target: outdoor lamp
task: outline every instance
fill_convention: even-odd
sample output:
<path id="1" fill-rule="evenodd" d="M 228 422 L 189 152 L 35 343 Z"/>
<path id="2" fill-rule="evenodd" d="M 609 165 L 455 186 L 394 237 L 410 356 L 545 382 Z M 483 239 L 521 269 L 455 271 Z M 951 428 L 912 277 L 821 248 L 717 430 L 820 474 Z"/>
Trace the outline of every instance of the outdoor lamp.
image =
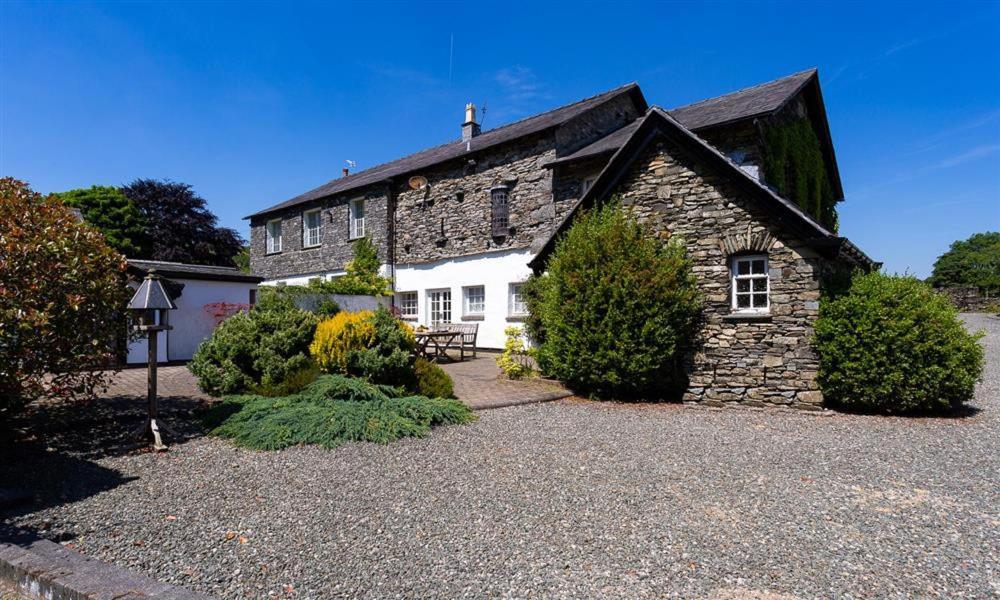
<path id="1" fill-rule="evenodd" d="M 148 337 L 147 350 L 148 377 L 147 382 L 148 415 L 145 421 L 136 431 L 136 436 L 144 439 L 152 436 L 154 449 L 158 451 L 167 450 L 161 439 L 160 431 L 163 427 L 157 423 L 157 335 L 159 331 L 170 330 L 170 326 L 164 324 L 167 310 L 172 310 L 176 308 L 164 289 L 159 276 L 151 268 L 129 303 L 128 308 L 136 318 L 138 331 L 146 331 Z"/>

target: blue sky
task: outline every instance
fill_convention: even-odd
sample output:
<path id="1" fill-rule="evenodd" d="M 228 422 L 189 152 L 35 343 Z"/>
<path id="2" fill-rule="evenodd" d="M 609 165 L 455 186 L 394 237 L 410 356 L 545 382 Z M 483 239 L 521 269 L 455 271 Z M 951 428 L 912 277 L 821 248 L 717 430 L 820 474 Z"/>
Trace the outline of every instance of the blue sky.
<path id="1" fill-rule="evenodd" d="M 648 101 L 668 108 L 818 66 L 847 199 L 840 207 L 841 231 L 889 269 L 924 276 L 950 242 L 978 231 L 1000 230 L 1000 3 L 829 3 L 572 4 L 573 9 L 540 3 L 383 4 L 199 3 L 21 3 L 0 1 L 0 173 L 28 181 L 37 191 L 50 192 L 98 184 L 118 185 L 143 176 L 191 183 L 225 224 L 248 234 L 246 214 L 293 196 L 337 176 L 348 158 L 363 168 L 457 137 L 465 101 L 488 105 L 484 128 L 492 127 L 632 81 L 639 81 Z"/>

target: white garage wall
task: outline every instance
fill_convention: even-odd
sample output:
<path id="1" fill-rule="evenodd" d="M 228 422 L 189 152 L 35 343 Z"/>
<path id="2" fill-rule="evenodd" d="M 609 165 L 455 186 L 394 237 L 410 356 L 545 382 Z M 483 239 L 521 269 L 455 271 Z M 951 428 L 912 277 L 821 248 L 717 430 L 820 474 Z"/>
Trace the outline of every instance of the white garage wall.
<path id="1" fill-rule="evenodd" d="M 158 361 L 182 361 L 191 359 L 201 342 L 212 334 L 217 321 L 205 311 L 205 304 L 220 302 L 249 304 L 249 290 L 258 288 L 254 283 L 197 280 L 172 277 L 171 280 L 184 285 L 181 296 L 174 301 L 178 309 L 168 311 L 167 320 L 172 329 L 158 334 Z M 146 339 L 142 338 L 129 344 L 127 362 L 131 364 L 146 362 Z"/>
<path id="2" fill-rule="evenodd" d="M 418 291 L 419 318 L 414 323 L 429 324 L 428 290 L 450 289 L 452 302 L 452 323 L 479 323 L 477 346 L 485 348 L 502 348 L 505 340 L 503 330 L 510 325 L 523 325 L 523 318 L 509 316 L 508 292 L 510 282 L 524 282 L 532 273 L 527 264 L 534 255 L 529 251 L 524 249 L 478 255 L 411 265 L 403 264 L 397 265 L 395 288 L 397 292 Z M 483 285 L 485 289 L 485 312 L 482 320 L 463 320 L 463 287 Z"/>

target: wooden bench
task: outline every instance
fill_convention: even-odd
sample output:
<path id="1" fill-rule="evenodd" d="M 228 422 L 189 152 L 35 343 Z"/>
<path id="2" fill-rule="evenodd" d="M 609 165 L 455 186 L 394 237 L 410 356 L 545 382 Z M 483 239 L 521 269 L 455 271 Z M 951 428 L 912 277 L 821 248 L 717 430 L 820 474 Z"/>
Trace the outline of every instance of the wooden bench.
<path id="1" fill-rule="evenodd" d="M 459 331 L 462 335 L 457 340 L 448 346 L 460 350 L 460 359 L 465 361 L 465 353 L 467 349 L 471 350 L 472 358 L 476 358 L 476 346 L 478 330 L 478 323 L 440 323 L 431 326 L 432 331 Z"/>

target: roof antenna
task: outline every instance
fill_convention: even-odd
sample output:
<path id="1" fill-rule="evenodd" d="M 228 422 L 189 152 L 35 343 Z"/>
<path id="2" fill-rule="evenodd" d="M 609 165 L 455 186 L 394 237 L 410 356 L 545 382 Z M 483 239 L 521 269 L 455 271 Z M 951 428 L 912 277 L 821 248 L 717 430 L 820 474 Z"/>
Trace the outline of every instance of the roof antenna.
<path id="1" fill-rule="evenodd" d="M 488 107 L 486 102 L 484 101 L 482 106 L 480 119 L 479 122 L 480 130 L 482 130 L 482 126 L 485 120 L 486 115 Z"/>

